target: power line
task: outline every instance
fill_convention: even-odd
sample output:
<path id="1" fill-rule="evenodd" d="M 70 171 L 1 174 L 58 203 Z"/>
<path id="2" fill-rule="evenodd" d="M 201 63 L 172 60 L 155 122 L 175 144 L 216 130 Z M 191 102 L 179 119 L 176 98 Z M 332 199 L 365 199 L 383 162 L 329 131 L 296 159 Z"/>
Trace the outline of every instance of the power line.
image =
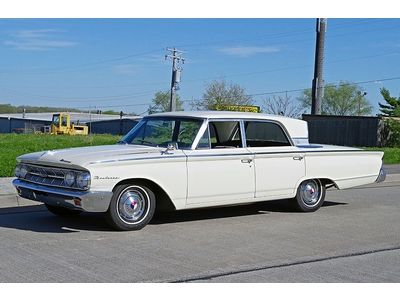
<path id="1" fill-rule="evenodd" d="M 234 39 L 218 40 L 203 42 L 188 44 L 181 44 L 177 47 L 189 49 L 196 46 L 213 45 L 226 43 L 254 41 L 259 40 L 268 39 L 269 42 L 272 39 L 278 39 L 293 36 L 297 36 L 302 33 L 310 33 L 315 30 L 309 29 L 302 30 L 294 30 L 275 33 L 259 35 L 258 37 L 250 38 L 240 38 Z M 364 25 L 370 23 L 380 23 L 386 21 L 381 19 L 373 19 L 371 20 L 365 20 L 354 22 L 355 21 L 349 22 L 345 22 L 338 24 L 334 25 L 330 25 L 330 28 L 337 28 L 346 27 L 347 25 L 351 25 L 355 26 L 360 25 Z"/>
<path id="2" fill-rule="evenodd" d="M 60 67 L 45 69 L 35 69 L 39 71 L 28 71 L 23 72 L 22 73 L 29 74 L 34 74 L 32 75 L 41 74 L 54 73 L 61 72 L 79 70 L 83 67 L 84 68 L 90 67 L 107 63 L 112 62 L 114 62 L 124 60 L 135 57 L 143 56 L 149 54 L 151 54 L 157 52 L 161 52 L 162 49 L 155 49 L 151 50 L 128 55 L 124 56 L 116 57 L 108 59 L 101 60 L 72 66 Z M 7 74 L 7 72 L 0 72 L 0 74 Z M 21 73 L 21 72 L 20 70 L 19 73 Z"/>
<path id="3" fill-rule="evenodd" d="M 374 83 L 383 82 L 387 81 L 400 80 L 400 76 L 396 77 L 394 77 L 379 79 L 370 80 L 353 82 L 354 81 L 344 82 L 342 81 L 338 83 L 328 83 L 325 85 L 344 86 L 350 84 L 361 84 Z M 283 90 L 273 91 L 256 93 L 248 94 L 246 94 L 246 96 L 253 97 L 257 96 L 270 95 L 288 93 L 295 92 L 299 92 L 303 91 L 310 90 L 310 86 L 306 88 L 289 89 Z M 196 99 L 192 100 L 185 100 L 182 102 L 198 101 L 205 100 L 203 99 Z"/>
<path id="4" fill-rule="evenodd" d="M 361 84 L 374 83 L 390 81 L 396 80 L 400 80 L 400 76 L 395 77 L 385 78 L 361 81 L 352 82 L 354 81 L 344 82 L 343 81 L 336 83 L 327 83 L 327 85 L 344 86 L 350 84 Z M 299 92 L 303 91 L 310 90 L 310 86 L 306 88 L 290 89 L 274 91 L 264 92 L 258 93 L 246 94 L 246 96 L 252 97 L 279 94 L 295 92 Z M 150 101 L 145 103 L 141 103 L 125 105 L 107 105 L 95 106 L 98 108 L 102 108 L 125 107 L 131 107 L 146 106 L 151 105 Z M 207 100 L 203 98 L 201 99 L 193 99 L 181 100 L 181 102 L 190 103 L 192 102 L 205 100 Z M 82 106 L 77 108 L 88 108 L 94 106 Z"/>

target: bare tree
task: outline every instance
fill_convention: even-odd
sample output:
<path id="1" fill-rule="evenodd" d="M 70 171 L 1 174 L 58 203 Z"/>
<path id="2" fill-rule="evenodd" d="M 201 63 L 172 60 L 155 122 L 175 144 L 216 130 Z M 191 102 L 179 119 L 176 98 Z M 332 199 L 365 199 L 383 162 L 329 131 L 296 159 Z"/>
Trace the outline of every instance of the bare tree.
<path id="1" fill-rule="evenodd" d="M 263 105 L 262 107 L 264 112 L 271 114 L 280 115 L 296 118 L 300 117 L 304 110 L 298 102 L 293 100 L 290 96 L 284 95 L 286 96 L 278 96 L 274 95 L 270 97 L 263 100 Z"/>

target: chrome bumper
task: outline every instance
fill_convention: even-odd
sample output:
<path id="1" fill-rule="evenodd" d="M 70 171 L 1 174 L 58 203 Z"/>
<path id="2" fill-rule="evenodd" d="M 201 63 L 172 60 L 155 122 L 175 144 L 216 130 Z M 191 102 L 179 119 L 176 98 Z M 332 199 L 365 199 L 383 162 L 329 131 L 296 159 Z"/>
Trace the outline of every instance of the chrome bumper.
<path id="1" fill-rule="evenodd" d="M 386 179 L 386 171 L 382 168 L 381 168 L 378 176 L 375 182 L 377 183 L 382 182 Z"/>
<path id="2" fill-rule="evenodd" d="M 20 197 L 52 205 L 65 207 L 71 209 L 92 212 L 103 212 L 107 211 L 112 197 L 112 192 L 84 191 L 69 190 L 55 187 L 45 186 L 28 182 L 18 179 L 14 179 L 12 183 L 15 187 Z"/>

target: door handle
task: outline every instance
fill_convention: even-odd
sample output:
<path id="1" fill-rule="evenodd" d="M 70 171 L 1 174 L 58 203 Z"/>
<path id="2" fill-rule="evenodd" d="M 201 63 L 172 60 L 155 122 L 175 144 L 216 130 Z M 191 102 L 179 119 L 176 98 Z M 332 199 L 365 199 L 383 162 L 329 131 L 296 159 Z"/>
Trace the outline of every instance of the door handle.
<path id="1" fill-rule="evenodd" d="M 293 160 L 297 160 L 301 161 L 304 157 L 300 156 L 295 156 L 294 155 Z"/>
<path id="2" fill-rule="evenodd" d="M 252 161 L 252 159 L 242 159 L 241 162 L 244 163 L 251 163 Z"/>

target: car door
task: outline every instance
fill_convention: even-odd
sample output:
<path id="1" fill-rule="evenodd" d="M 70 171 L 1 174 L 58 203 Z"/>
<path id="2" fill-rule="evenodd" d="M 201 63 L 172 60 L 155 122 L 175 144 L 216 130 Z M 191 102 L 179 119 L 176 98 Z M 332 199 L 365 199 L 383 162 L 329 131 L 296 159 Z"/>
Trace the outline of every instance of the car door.
<path id="1" fill-rule="evenodd" d="M 210 121 L 204 129 L 204 133 L 198 144 L 197 148 L 193 150 L 183 150 L 187 156 L 187 175 L 188 181 L 187 206 L 209 206 L 221 204 L 228 204 L 244 202 L 254 199 L 255 184 L 254 177 L 254 163 L 253 156 L 248 150 L 243 147 L 242 132 L 242 127 L 239 121 L 225 120 L 227 121 L 220 120 L 216 121 Z"/>
<path id="2" fill-rule="evenodd" d="M 273 199 L 291 197 L 296 190 L 298 181 L 305 175 L 305 166 L 304 153 L 299 152 L 298 148 L 292 145 L 287 134 L 283 129 L 282 125 L 276 122 L 259 120 L 250 120 L 244 122 L 247 149 L 254 154 L 255 170 L 256 198 L 265 197 Z"/>

